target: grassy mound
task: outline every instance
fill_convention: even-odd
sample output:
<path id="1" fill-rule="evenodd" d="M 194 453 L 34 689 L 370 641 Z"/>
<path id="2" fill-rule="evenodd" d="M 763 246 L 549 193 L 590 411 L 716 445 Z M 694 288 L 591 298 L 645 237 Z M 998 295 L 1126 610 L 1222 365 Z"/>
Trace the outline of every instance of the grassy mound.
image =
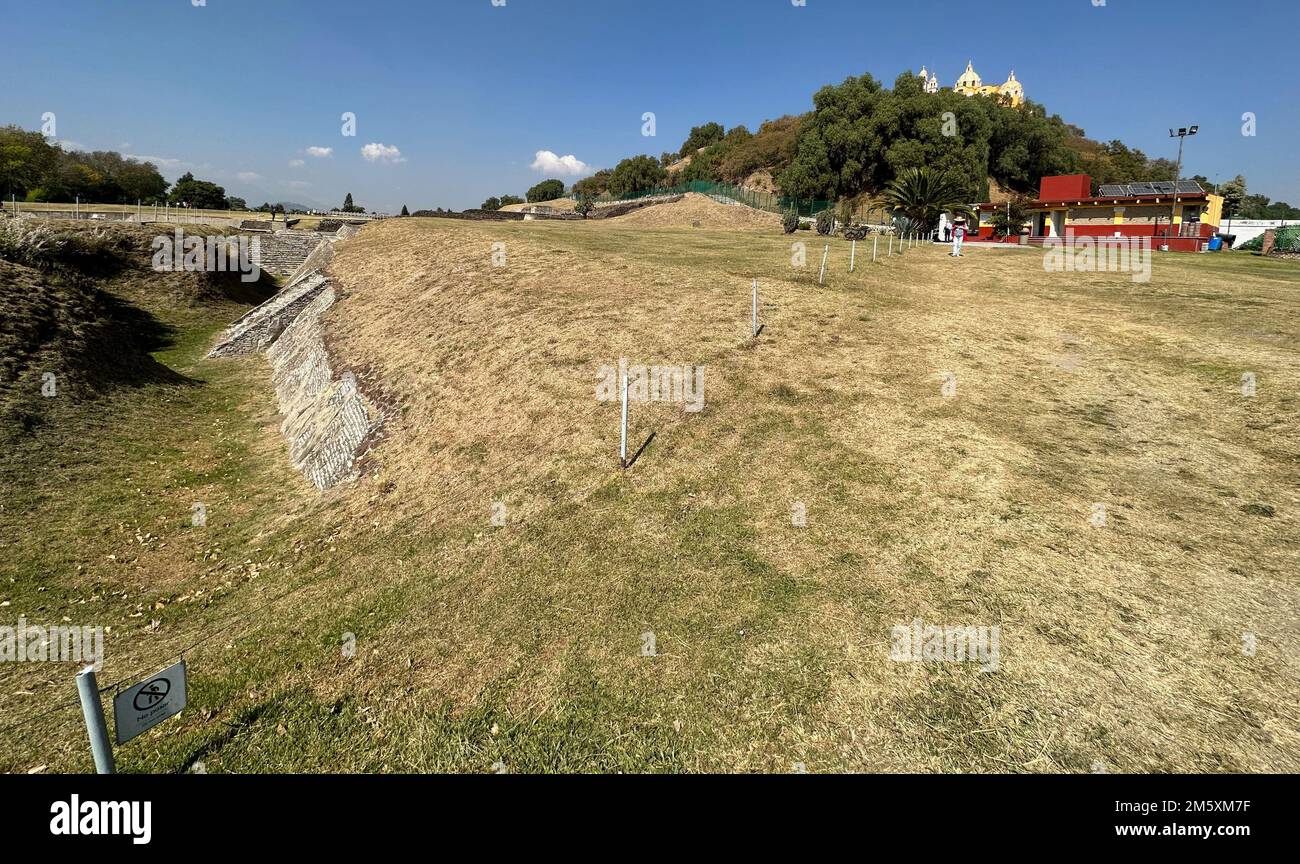
<path id="1" fill-rule="evenodd" d="M 618 218 L 616 224 L 655 228 L 690 228 L 696 226 L 707 229 L 780 231 L 781 219 L 778 215 L 739 205 L 726 205 L 696 193 L 688 193 L 681 201 L 649 206 Z"/>
<path id="2" fill-rule="evenodd" d="M 161 321 L 156 313 L 171 307 L 200 307 L 235 302 L 257 302 L 270 295 L 270 284 L 241 282 L 237 273 L 156 272 L 151 268 L 152 244 L 160 230 L 141 226 L 7 220 L 0 222 L 0 376 L 0 434 L 28 433 L 47 411 L 64 400 L 79 402 L 94 398 L 115 386 L 182 380 L 150 355 L 172 343 L 174 329 Z M 189 226 L 189 235 L 203 230 Z"/>
<path id="3" fill-rule="evenodd" d="M 511 212 L 520 212 L 525 211 L 533 207 L 546 207 L 558 212 L 562 212 L 573 211 L 576 205 L 575 199 L 569 198 L 561 198 L 541 202 L 514 204 L 503 206 L 500 210 Z"/>

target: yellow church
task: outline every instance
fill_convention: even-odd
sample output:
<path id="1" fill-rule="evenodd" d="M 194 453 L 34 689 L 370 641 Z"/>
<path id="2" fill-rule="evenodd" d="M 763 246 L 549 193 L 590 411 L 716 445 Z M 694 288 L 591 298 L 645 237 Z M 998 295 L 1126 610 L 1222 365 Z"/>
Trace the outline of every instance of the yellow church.
<path id="1" fill-rule="evenodd" d="M 1000 85 L 985 85 L 973 68 L 973 63 L 968 61 L 965 72 L 958 78 L 953 88 L 954 91 L 969 96 L 979 95 L 994 96 L 1013 107 L 1021 105 L 1024 100 L 1023 88 L 1013 70 L 1005 82 Z M 939 88 L 937 77 L 922 67 L 919 77 L 923 80 L 923 85 L 926 92 L 936 93 Z"/>

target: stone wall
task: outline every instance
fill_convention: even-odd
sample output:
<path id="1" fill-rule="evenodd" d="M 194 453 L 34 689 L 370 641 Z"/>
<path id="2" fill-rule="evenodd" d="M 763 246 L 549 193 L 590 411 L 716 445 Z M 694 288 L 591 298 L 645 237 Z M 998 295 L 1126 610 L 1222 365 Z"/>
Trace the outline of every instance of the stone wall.
<path id="1" fill-rule="evenodd" d="M 326 489 L 356 476 L 356 461 L 363 445 L 377 421 L 350 373 L 335 378 L 325 344 L 322 316 L 335 301 L 335 288 L 328 281 L 321 291 L 304 307 L 267 351 L 280 410 L 284 417 L 281 429 L 288 442 L 292 461 L 318 489 Z"/>
<path id="2" fill-rule="evenodd" d="M 382 418 L 360 392 L 351 373 L 336 376 L 326 345 L 322 317 L 336 299 L 335 287 L 322 269 L 332 256 L 332 241 L 322 240 L 283 290 L 233 323 L 210 353 L 210 358 L 243 355 L 265 351 L 272 368 L 272 377 L 279 409 L 284 418 L 280 429 L 288 442 L 291 461 L 321 491 L 356 476 L 356 464 Z"/>

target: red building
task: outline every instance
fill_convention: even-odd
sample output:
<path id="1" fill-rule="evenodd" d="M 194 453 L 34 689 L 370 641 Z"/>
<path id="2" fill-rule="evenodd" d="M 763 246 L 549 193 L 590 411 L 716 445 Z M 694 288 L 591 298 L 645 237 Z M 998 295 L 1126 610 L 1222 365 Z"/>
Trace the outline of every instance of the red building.
<path id="1" fill-rule="evenodd" d="M 985 203 L 978 205 L 979 218 L 978 231 L 971 240 L 1039 244 L 1048 238 L 1073 236 L 1149 238 L 1153 249 L 1165 247 L 1173 251 L 1199 251 L 1218 230 L 1222 214 L 1223 197 L 1207 193 L 1194 181 L 1135 183 L 1102 186 L 1099 196 L 1091 195 L 1091 178 L 1085 174 L 1042 177 L 1038 197 L 1029 204 L 1030 218 L 1027 237 L 1014 236 L 1005 238 L 994 236 L 992 215 L 1006 204 Z"/>

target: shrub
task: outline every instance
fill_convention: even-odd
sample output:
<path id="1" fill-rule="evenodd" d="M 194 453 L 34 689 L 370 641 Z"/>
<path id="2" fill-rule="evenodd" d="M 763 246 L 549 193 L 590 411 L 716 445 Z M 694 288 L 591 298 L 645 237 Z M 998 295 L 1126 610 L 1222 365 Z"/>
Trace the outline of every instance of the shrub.
<path id="1" fill-rule="evenodd" d="M 586 219 L 594 206 L 590 200 L 579 200 L 575 206 L 575 212 L 579 214 L 582 218 Z"/>
<path id="2" fill-rule="evenodd" d="M 784 212 L 782 222 L 784 233 L 789 234 L 793 233 L 799 228 L 800 222 L 796 210 L 791 210 Z"/>
<path id="3" fill-rule="evenodd" d="M 846 240 L 863 240 L 868 233 L 866 225 L 854 224 L 850 224 L 845 226 L 843 231 L 843 235 Z"/>
<path id="4" fill-rule="evenodd" d="M 827 236 L 833 232 L 835 223 L 835 218 L 833 213 L 828 209 L 820 212 L 816 215 L 816 230 L 819 235 Z"/>

